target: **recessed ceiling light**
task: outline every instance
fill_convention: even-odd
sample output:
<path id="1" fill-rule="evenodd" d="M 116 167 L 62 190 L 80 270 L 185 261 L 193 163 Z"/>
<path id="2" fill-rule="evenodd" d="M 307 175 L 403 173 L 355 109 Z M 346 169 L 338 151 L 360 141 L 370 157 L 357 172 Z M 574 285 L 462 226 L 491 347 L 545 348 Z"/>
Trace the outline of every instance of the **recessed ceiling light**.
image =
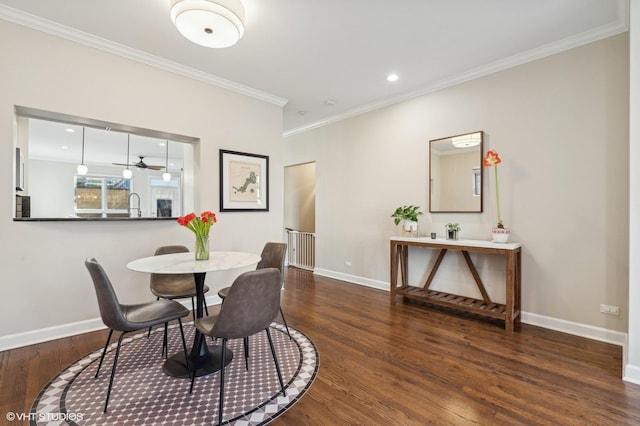
<path id="1" fill-rule="evenodd" d="M 62 148 L 60 149 L 64 150 L 68 150 L 69 148 L 69 146 L 64 145 L 60 147 Z"/>
<path id="2" fill-rule="evenodd" d="M 165 142 L 161 142 L 160 141 L 159 146 L 164 147 L 165 146 Z"/>
<path id="3" fill-rule="evenodd" d="M 65 131 L 69 133 L 75 133 L 75 130 L 72 128 L 66 128 Z"/>
<path id="4" fill-rule="evenodd" d="M 333 99 L 327 99 L 325 102 L 325 103 L 327 106 L 331 106 L 335 105 L 336 101 Z"/>
<path id="5" fill-rule="evenodd" d="M 392 82 L 398 81 L 399 77 L 397 74 L 394 73 L 387 75 L 387 81 Z"/>
<path id="6" fill-rule="evenodd" d="M 297 113 L 302 116 L 306 114 L 306 111 L 302 110 L 299 110 Z"/>

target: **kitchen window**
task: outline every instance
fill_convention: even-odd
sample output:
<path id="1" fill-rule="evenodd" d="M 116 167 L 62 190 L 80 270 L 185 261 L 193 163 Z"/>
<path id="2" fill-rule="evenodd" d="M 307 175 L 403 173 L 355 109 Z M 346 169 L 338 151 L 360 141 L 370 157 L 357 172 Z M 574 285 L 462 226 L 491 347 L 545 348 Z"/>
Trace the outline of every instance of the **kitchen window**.
<path id="1" fill-rule="evenodd" d="M 75 175 L 75 212 L 78 217 L 129 217 L 129 200 L 131 185 L 131 180 L 122 177 L 110 176 L 85 176 Z"/>

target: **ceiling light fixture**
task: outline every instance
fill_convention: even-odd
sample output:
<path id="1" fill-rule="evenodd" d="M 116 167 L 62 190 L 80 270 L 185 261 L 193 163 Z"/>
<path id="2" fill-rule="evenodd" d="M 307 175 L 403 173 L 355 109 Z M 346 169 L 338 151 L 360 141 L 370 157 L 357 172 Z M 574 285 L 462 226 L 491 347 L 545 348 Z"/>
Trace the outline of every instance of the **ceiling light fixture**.
<path id="1" fill-rule="evenodd" d="M 130 136 L 128 133 L 127 138 L 127 153 L 126 168 L 123 172 L 123 177 L 126 179 L 131 179 L 132 177 L 132 170 L 129 169 L 129 165 L 130 145 Z"/>
<path id="2" fill-rule="evenodd" d="M 457 148 L 464 148 L 476 146 L 480 144 L 480 133 L 473 133 L 452 138 L 452 145 Z"/>
<path id="3" fill-rule="evenodd" d="M 82 155 L 81 162 L 82 163 L 77 166 L 77 174 L 80 175 L 86 175 L 88 172 L 88 168 L 84 163 L 85 143 L 85 129 L 83 126 L 82 131 Z"/>
<path id="4" fill-rule="evenodd" d="M 169 142 L 167 139 L 166 146 L 166 154 L 165 173 L 162 174 L 163 181 L 167 182 L 171 181 L 171 175 L 168 171 L 168 156 L 169 146 Z"/>
<path id="5" fill-rule="evenodd" d="M 400 77 L 396 74 L 394 73 L 387 75 L 387 81 L 390 82 L 394 82 L 398 80 L 399 78 Z"/>
<path id="6" fill-rule="evenodd" d="M 180 33 L 189 40 L 201 46 L 213 48 L 224 48 L 229 47 L 237 43 L 244 33 L 244 7 L 241 0 L 171 0 L 170 12 L 172 21 Z"/>

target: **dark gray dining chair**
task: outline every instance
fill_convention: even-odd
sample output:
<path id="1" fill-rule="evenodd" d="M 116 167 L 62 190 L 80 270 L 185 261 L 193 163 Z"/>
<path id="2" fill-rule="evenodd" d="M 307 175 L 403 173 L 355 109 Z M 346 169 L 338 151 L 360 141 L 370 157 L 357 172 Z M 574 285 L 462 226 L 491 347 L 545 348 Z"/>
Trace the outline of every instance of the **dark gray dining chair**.
<path id="1" fill-rule="evenodd" d="M 192 273 L 184 274 L 164 274 L 150 273 L 150 290 L 155 295 L 157 300 L 163 299 L 172 300 L 190 298 L 192 307 L 193 316 L 195 319 L 196 313 L 194 299 L 197 294 L 194 277 Z M 189 249 L 183 245 L 168 245 L 157 248 L 154 255 L 160 255 L 189 252 Z M 162 350 L 163 355 L 168 356 L 165 345 L 163 345 Z M 209 292 L 209 287 L 205 285 L 203 289 L 203 293 Z M 206 303 L 204 303 L 204 309 L 207 316 L 208 310 Z M 150 326 L 146 337 L 150 336 L 152 327 Z M 166 326 L 165 328 L 165 342 L 166 340 Z"/>
<path id="2" fill-rule="evenodd" d="M 280 271 L 280 276 L 281 288 L 284 281 L 284 266 L 287 244 L 274 242 L 267 242 L 263 248 L 261 255 L 261 259 L 255 269 L 276 268 Z M 224 301 L 228 294 L 230 287 L 225 287 L 218 291 L 218 296 Z M 283 312 L 281 306 L 279 311 L 290 339 L 292 338 Z"/>
<path id="3" fill-rule="evenodd" d="M 203 344 L 204 335 L 222 339 L 222 350 L 220 366 L 220 386 L 218 420 L 218 424 L 222 423 L 224 403 L 224 389 L 226 349 L 228 339 L 244 339 L 264 330 L 266 333 L 283 395 L 285 395 L 285 389 L 269 326 L 278 314 L 280 306 L 280 272 L 275 268 L 268 268 L 243 273 L 235 279 L 218 314 L 213 316 L 209 316 L 196 320 L 196 328 L 200 333 L 197 347 Z M 192 369 L 190 393 L 192 392 L 198 366 L 195 364 Z"/>
<path id="4" fill-rule="evenodd" d="M 120 304 L 110 280 L 102 267 L 95 258 L 88 258 L 85 263 L 94 284 L 101 317 L 104 324 L 110 329 L 95 376 L 97 378 L 103 362 L 111 338 L 114 331 L 121 332 L 118 341 L 114 359 L 104 407 L 104 413 L 107 409 L 116 371 L 118 358 L 123 338 L 126 333 L 165 323 L 165 327 L 169 321 L 178 320 L 181 332 L 183 349 L 185 356 L 185 361 L 188 367 L 187 349 L 181 319 L 189 314 L 189 310 L 177 302 L 169 300 L 160 300 L 139 304 L 126 305 Z M 163 345 L 167 345 L 166 327 Z"/>
<path id="5" fill-rule="evenodd" d="M 150 291 L 159 299 L 166 299 L 171 300 L 187 298 L 191 299 L 192 310 L 195 318 L 195 306 L 194 299 L 197 295 L 193 273 L 183 274 L 162 274 L 152 273 L 150 276 Z M 170 245 L 158 247 L 153 255 L 161 255 L 177 253 L 189 252 L 189 249 L 183 245 Z M 203 293 L 209 292 L 209 287 L 205 285 Z M 205 302 L 205 311 L 208 316 L 207 306 Z"/>

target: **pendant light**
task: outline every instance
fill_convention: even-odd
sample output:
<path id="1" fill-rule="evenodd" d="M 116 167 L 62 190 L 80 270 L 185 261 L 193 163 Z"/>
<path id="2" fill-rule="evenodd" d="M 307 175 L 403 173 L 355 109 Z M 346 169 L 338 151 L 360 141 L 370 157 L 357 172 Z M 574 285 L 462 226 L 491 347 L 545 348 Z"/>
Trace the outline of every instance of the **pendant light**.
<path id="1" fill-rule="evenodd" d="M 166 154 L 165 173 L 164 172 L 162 176 L 163 177 L 163 181 L 167 182 L 171 181 L 171 175 L 168 171 L 168 157 L 169 143 L 167 139 L 166 144 Z"/>
<path id="2" fill-rule="evenodd" d="M 130 140 L 130 136 L 128 133 L 127 138 L 127 153 L 126 168 L 123 172 L 123 177 L 126 179 L 131 179 L 132 175 L 132 171 L 129 168 L 129 158 Z"/>
<path id="3" fill-rule="evenodd" d="M 85 129 L 83 126 L 82 131 L 82 155 L 81 162 L 82 163 L 77 166 L 77 174 L 80 175 L 86 175 L 88 171 L 88 167 L 84 164 L 85 142 Z"/>

